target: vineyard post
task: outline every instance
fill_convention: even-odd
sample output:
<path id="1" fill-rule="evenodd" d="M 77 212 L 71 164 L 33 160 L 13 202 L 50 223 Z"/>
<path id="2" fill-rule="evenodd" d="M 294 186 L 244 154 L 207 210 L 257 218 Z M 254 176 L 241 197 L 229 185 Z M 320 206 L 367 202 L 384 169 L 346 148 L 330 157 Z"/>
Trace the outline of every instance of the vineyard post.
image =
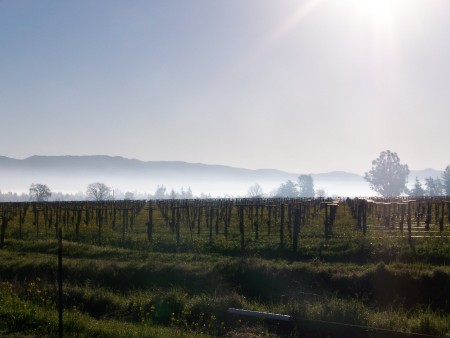
<path id="1" fill-rule="evenodd" d="M 210 205 L 209 210 L 208 224 L 209 230 L 209 243 L 212 244 L 213 238 L 212 233 L 213 235 L 213 214 L 214 212 L 213 207 L 214 206 Z"/>
<path id="2" fill-rule="evenodd" d="M 79 238 L 79 234 L 80 228 L 82 217 L 82 207 L 81 209 L 78 205 L 77 213 L 76 230 L 76 239 L 78 242 Z"/>
<path id="3" fill-rule="evenodd" d="M 425 223 L 425 230 L 429 232 L 430 226 L 432 215 L 432 205 L 431 201 L 428 201 L 427 206 L 427 213 Z"/>
<path id="4" fill-rule="evenodd" d="M 450 224 L 450 201 L 448 201 L 446 202 L 447 210 L 447 216 L 448 224 Z"/>
<path id="5" fill-rule="evenodd" d="M 215 235 L 217 236 L 219 233 L 219 222 L 220 218 L 218 217 L 220 217 L 219 206 L 217 206 L 216 210 L 215 227 Z"/>
<path id="6" fill-rule="evenodd" d="M 231 208 L 227 202 L 225 206 L 225 216 L 224 229 L 224 233 L 226 240 L 228 237 L 228 228 L 230 221 L 231 212 Z"/>
<path id="7" fill-rule="evenodd" d="M 200 206 L 198 208 L 197 218 L 198 216 L 197 221 L 197 233 L 200 237 L 201 231 L 201 221 L 203 208 L 204 207 Z"/>
<path id="8" fill-rule="evenodd" d="M 284 245 L 284 226 L 285 210 L 283 202 L 280 206 L 280 246 L 283 247 Z"/>
<path id="9" fill-rule="evenodd" d="M 19 237 L 21 240 L 22 236 L 22 227 L 24 222 L 24 218 L 23 213 L 24 215 L 24 211 L 21 206 L 19 210 Z"/>
<path id="10" fill-rule="evenodd" d="M 126 242 L 125 241 L 125 236 L 128 220 L 128 209 L 124 208 L 122 210 L 122 243 Z"/>
<path id="11" fill-rule="evenodd" d="M 363 235 L 364 234 L 365 236 L 367 229 L 367 200 L 364 199 L 363 202 L 362 220 Z M 345 203 L 344 206 L 345 208 Z"/>
<path id="12" fill-rule="evenodd" d="M 244 228 L 244 210 L 243 205 L 240 205 L 239 208 L 239 224 L 240 228 L 241 246 L 241 250 L 244 250 L 245 248 Z"/>
<path id="13" fill-rule="evenodd" d="M 434 207 L 435 205 L 435 224 L 438 224 L 439 222 L 440 209 L 439 206 L 439 200 L 435 200 Z"/>
<path id="14" fill-rule="evenodd" d="M 329 239 L 327 238 L 329 237 L 328 230 L 328 225 L 329 221 L 328 212 L 328 204 L 325 203 L 325 211 L 324 228 L 325 238 Z M 358 223 L 360 227 L 360 216 L 361 214 L 360 209 L 362 208 L 358 207 Z"/>
<path id="15" fill-rule="evenodd" d="M 361 200 L 358 199 L 356 202 L 357 212 L 357 228 L 360 229 L 362 228 L 362 213 Z"/>
<path id="16" fill-rule="evenodd" d="M 63 336 L 63 298 L 62 267 L 62 231 L 61 226 L 58 231 L 58 320 L 59 318 L 58 325 L 58 337 L 62 338 Z"/>
<path id="17" fill-rule="evenodd" d="M 400 227 L 400 231 L 403 232 L 404 221 L 405 211 L 405 204 L 403 203 L 401 203 L 401 212 Z"/>
<path id="18" fill-rule="evenodd" d="M 417 222 L 416 227 L 419 227 L 420 223 L 422 207 L 421 203 L 419 201 L 417 208 L 416 207 L 417 213 L 416 212 L 417 216 L 417 218 L 416 216 Z"/>
<path id="19" fill-rule="evenodd" d="M 147 237 L 150 242 L 152 240 L 153 226 L 153 210 L 152 203 L 150 200 L 149 203 L 148 215 L 147 230 Z"/>
<path id="20" fill-rule="evenodd" d="M 49 229 L 51 225 L 52 224 L 47 221 L 49 221 L 48 212 L 49 207 L 47 203 L 43 206 L 44 225 L 45 231 L 46 236 L 48 232 L 48 227 Z"/>
<path id="21" fill-rule="evenodd" d="M 338 206 L 338 204 L 334 203 L 329 203 L 328 206 L 330 207 L 330 211 L 328 223 L 328 235 L 331 236 L 332 234 L 332 229 L 336 215 Z"/>
<path id="22" fill-rule="evenodd" d="M 101 245 L 101 238 L 102 232 L 101 234 L 102 222 L 101 211 L 100 206 L 97 206 L 96 215 L 98 217 L 96 217 L 98 225 L 98 244 Z"/>
<path id="23" fill-rule="evenodd" d="M 256 220 L 254 225 L 255 227 L 255 240 L 258 240 L 259 238 L 259 206 L 257 203 L 256 208 Z"/>
<path id="24" fill-rule="evenodd" d="M 2 220 L 0 238 L 0 249 L 2 249 L 4 245 L 5 233 L 8 221 L 7 218 L 7 212 L 4 210 L 3 209 L 2 216 Z"/>
<path id="25" fill-rule="evenodd" d="M 35 203 L 33 205 L 34 221 L 36 228 L 36 237 L 39 238 L 39 209 L 38 211 L 37 207 Z"/>
<path id="26" fill-rule="evenodd" d="M 290 202 L 288 205 L 288 211 L 287 209 L 288 214 L 288 218 L 287 227 L 288 236 L 291 236 L 292 234 L 292 205 Z"/>
<path id="27" fill-rule="evenodd" d="M 294 220 L 293 239 L 293 249 L 294 253 L 297 253 L 298 247 L 298 238 L 300 225 L 301 217 L 301 207 L 299 207 L 295 209 Z"/>
<path id="28" fill-rule="evenodd" d="M 411 202 L 409 202 L 408 205 L 408 214 L 407 219 L 408 235 L 408 239 L 410 245 L 411 243 L 411 228 L 412 224 L 411 213 Z"/>
<path id="29" fill-rule="evenodd" d="M 267 227 L 268 225 L 267 232 L 269 236 L 271 232 L 272 213 L 272 206 L 268 206 L 268 216 Z"/>
<path id="30" fill-rule="evenodd" d="M 180 245 L 180 230 L 181 212 L 181 208 L 179 205 L 176 211 L 176 220 L 175 224 L 176 236 L 176 244 L 178 248 Z"/>
<path id="31" fill-rule="evenodd" d="M 444 224 L 445 210 L 445 203 L 443 200 L 441 203 L 441 216 L 439 222 L 439 226 L 440 232 L 442 232 L 444 228 Z"/>
<path id="32" fill-rule="evenodd" d="M 390 228 L 391 220 L 391 203 L 388 202 L 387 205 L 387 210 L 386 227 L 389 228 Z"/>
<path id="33" fill-rule="evenodd" d="M 60 220 L 58 216 L 57 218 L 57 214 L 59 213 L 59 208 L 55 208 L 55 225 L 54 223 L 55 229 L 55 238 L 58 239 L 59 233 L 59 228 Z"/>

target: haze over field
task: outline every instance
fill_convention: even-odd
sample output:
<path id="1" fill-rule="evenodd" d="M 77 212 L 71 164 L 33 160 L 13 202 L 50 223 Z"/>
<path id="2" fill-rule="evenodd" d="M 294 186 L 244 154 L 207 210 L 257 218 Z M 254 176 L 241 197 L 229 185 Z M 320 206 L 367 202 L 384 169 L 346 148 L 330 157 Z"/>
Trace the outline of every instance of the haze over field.
<path id="1" fill-rule="evenodd" d="M 250 187 L 256 183 L 260 184 L 265 195 L 272 195 L 279 186 L 287 180 L 296 181 L 300 173 L 289 173 L 273 169 L 266 169 L 254 170 L 217 165 L 196 164 L 183 162 L 145 162 L 118 157 L 94 156 L 72 157 L 74 156 L 48 157 L 35 156 L 22 160 L 18 160 L 0 156 L 0 186 L 3 192 L 11 191 L 19 193 L 27 193 L 31 183 L 43 183 L 47 185 L 55 192 L 72 193 L 85 192 L 87 185 L 93 182 L 102 182 L 117 191 L 125 192 L 129 191 L 145 198 L 150 194 L 154 193 L 158 186 L 165 185 L 168 194 L 172 188 L 176 191 L 191 189 L 194 195 L 198 197 L 202 194 L 214 197 L 235 196 L 246 196 Z M 374 196 L 374 192 L 370 190 L 369 185 L 362 177 L 356 174 L 338 171 L 312 174 L 316 189 L 323 189 L 327 196 Z M 431 169 L 421 171 L 410 171 L 410 183 L 413 184 L 416 176 L 421 180 L 429 176 L 440 177 L 441 172 Z"/>
<path id="2" fill-rule="evenodd" d="M 450 124 L 450 19 L 450 0 L 302 0 L 151 1 L 85 0 L 66 2 L 21 0 L 0 2 L 0 113 L 2 128 L 0 135 L 0 155 L 21 159 L 34 155 L 98 155 L 121 156 L 146 161 L 183 161 L 253 169 L 272 168 L 288 173 L 323 173 L 341 171 L 363 175 L 382 150 L 389 149 L 398 153 L 402 162 L 414 169 L 434 168 L 441 171 L 450 162 L 448 128 Z M 86 184 L 83 179 L 79 189 L 83 190 Z M 96 180 L 107 181 L 105 176 Z"/>

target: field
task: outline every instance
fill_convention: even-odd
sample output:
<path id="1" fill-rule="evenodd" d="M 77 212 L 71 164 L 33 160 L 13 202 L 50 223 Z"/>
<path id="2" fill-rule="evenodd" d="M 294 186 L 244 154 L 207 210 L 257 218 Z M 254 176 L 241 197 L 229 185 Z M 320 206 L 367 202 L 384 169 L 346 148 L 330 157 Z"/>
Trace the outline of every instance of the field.
<path id="1" fill-rule="evenodd" d="M 22 203 L 1 203 L 0 266 L 0 336 L 13 337 L 59 336 L 58 304 L 63 308 L 62 327 L 65 337 L 193 337 L 208 336 L 249 337 L 266 336 L 321 337 L 397 337 L 450 336 L 450 203 L 447 198 L 423 199 L 411 200 L 313 200 L 291 199 L 186 200 Z M 234 308 L 290 315 L 288 322 L 230 314 L 228 308 Z M 61 279 L 58 278 L 58 249 L 62 251 Z M 63 294 L 58 294 L 60 280 Z M 58 233 L 62 240 L 58 247 Z"/>

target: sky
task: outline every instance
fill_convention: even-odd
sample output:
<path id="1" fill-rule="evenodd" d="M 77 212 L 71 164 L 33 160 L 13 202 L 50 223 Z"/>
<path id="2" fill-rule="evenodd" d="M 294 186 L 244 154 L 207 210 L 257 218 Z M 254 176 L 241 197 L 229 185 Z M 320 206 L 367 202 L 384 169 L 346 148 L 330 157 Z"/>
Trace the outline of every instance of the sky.
<path id="1" fill-rule="evenodd" d="M 146 1 L 88 0 L 70 1 L 0 0 L 0 155 L 19 159 L 34 155 L 110 155 L 149 161 L 183 161 L 195 163 L 220 164 L 251 169 L 272 168 L 294 173 L 318 173 L 339 170 L 362 174 L 371 169 L 371 162 L 384 150 L 392 150 L 412 169 L 434 168 L 442 171 L 450 162 L 450 0 L 236 0 Z"/>

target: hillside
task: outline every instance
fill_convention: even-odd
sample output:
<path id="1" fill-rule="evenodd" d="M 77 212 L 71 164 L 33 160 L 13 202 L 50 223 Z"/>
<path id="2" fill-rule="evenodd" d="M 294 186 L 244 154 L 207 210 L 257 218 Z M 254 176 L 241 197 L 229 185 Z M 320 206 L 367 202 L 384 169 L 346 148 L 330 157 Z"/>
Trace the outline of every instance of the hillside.
<path id="1" fill-rule="evenodd" d="M 158 185 L 163 185 L 170 189 L 178 190 L 182 187 L 190 187 L 196 195 L 203 193 L 215 196 L 232 196 L 245 195 L 251 185 L 257 183 L 261 185 L 265 193 L 269 193 L 275 189 L 283 182 L 289 179 L 295 181 L 300 173 L 289 173 L 274 169 L 263 169 L 253 170 L 220 165 L 210 165 L 199 163 L 190 163 L 178 161 L 151 161 L 147 162 L 119 157 L 101 156 L 34 156 L 21 160 L 0 156 L 0 187 L 1 191 L 27 192 L 31 183 L 45 183 L 54 191 L 58 191 L 76 193 L 84 190 L 89 183 L 99 181 L 122 191 L 131 191 L 152 193 Z M 316 189 L 324 189 L 328 195 L 354 196 L 363 195 L 374 195 L 367 183 L 360 175 L 339 171 L 313 174 Z M 414 182 L 416 176 L 422 180 L 426 177 L 440 175 L 439 171 L 431 169 L 421 171 L 411 171 L 410 182 Z"/>

